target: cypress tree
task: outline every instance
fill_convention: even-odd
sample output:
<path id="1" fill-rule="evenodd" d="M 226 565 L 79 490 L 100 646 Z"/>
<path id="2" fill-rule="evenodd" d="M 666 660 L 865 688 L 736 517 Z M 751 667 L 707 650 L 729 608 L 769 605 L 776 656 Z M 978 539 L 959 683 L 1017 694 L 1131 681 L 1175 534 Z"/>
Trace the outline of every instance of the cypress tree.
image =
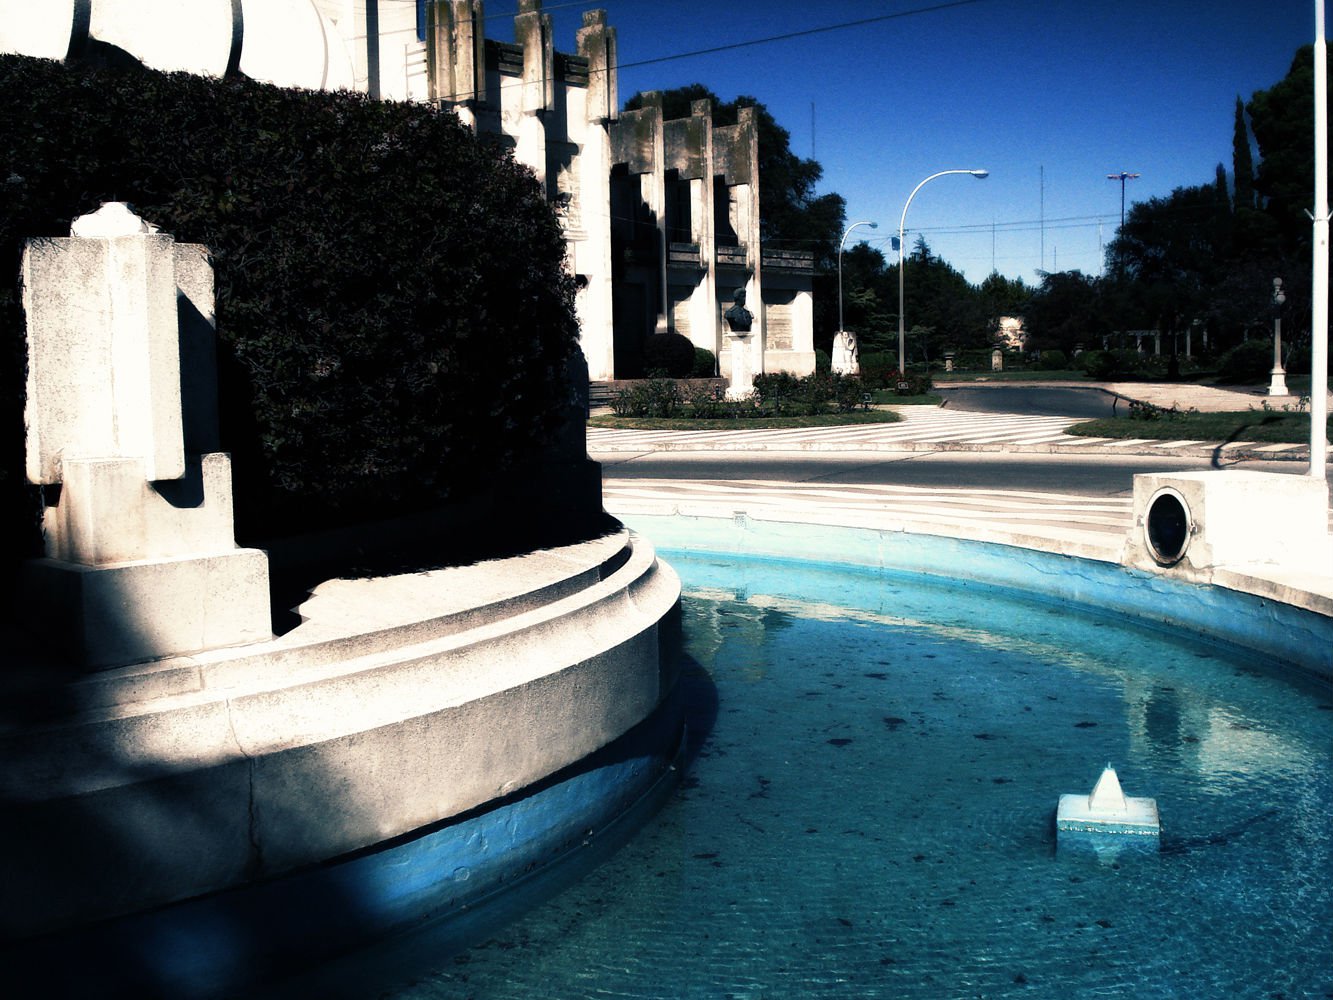
<path id="1" fill-rule="evenodd" d="M 1244 106 L 1241 98 L 1237 95 L 1235 109 L 1235 122 L 1233 140 L 1234 206 L 1236 210 L 1256 207 L 1253 163 L 1249 135 L 1244 116 Z"/>

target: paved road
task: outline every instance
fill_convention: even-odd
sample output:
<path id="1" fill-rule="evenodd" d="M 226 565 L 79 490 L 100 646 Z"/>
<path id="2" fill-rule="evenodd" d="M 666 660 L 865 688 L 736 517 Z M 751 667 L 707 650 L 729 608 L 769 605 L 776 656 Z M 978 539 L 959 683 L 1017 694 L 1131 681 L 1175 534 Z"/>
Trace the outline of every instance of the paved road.
<path id="1" fill-rule="evenodd" d="M 982 388 L 959 386 L 940 386 L 934 391 L 943 398 L 945 406 L 956 410 L 997 413 L 1071 417 L 1087 420 L 1111 417 L 1125 412 L 1125 404 L 1113 394 L 1099 388 L 1032 387 L 1017 384 Z"/>
<path id="2" fill-rule="evenodd" d="M 925 489 L 958 488 L 993 490 L 1039 491 L 1090 497 L 1131 496 L 1134 473 L 1214 469 L 1211 460 L 1157 456 L 1089 455 L 1083 456 L 955 452 L 891 454 L 871 452 L 650 452 L 638 454 L 590 451 L 591 456 L 603 464 L 603 478 L 609 485 L 647 479 L 661 482 L 770 483 L 852 485 L 887 485 Z M 1294 474 L 1304 473 L 1303 463 L 1246 461 L 1224 467 Z"/>
<path id="3" fill-rule="evenodd" d="M 952 407 L 900 406 L 901 423 L 779 430 L 715 430 L 693 431 L 588 429 L 588 447 L 591 452 L 608 453 L 667 451 L 753 452 L 758 451 L 805 451 L 934 452 L 943 451 L 1142 455 L 1213 460 L 1223 464 L 1246 458 L 1266 460 L 1276 458 L 1305 459 L 1309 447 L 1302 444 L 1263 444 L 1241 441 L 1223 443 L 1189 440 L 1114 439 L 1078 437 L 1066 434 L 1065 429 L 1082 420 L 1074 416 L 970 411 Z"/>
<path id="4" fill-rule="evenodd" d="M 1076 415 L 996 412 L 950 405 L 941 408 L 904 407 L 902 424 L 791 430 L 696 431 L 588 430 L 589 455 L 602 463 L 606 509 L 621 516 L 667 510 L 729 514 L 736 510 L 778 510 L 819 521 L 837 511 L 842 518 L 888 517 L 905 526 L 936 527 L 945 523 L 972 535 L 999 527 L 1065 542 L 1115 547 L 1131 527 L 1134 473 L 1236 468 L 1301 476 L 1306 469 L 1304 446 L 1221 446 L 1204 442 L 1123 441 L 1070 438 L 1063 429 L 1081 419 Z M 1088 390 L 1023 388 L 1040 408 L 1067 410 Z M 1012 406 L 1018 395 L 989 387 L 962 397 L 997 393 Z"/>

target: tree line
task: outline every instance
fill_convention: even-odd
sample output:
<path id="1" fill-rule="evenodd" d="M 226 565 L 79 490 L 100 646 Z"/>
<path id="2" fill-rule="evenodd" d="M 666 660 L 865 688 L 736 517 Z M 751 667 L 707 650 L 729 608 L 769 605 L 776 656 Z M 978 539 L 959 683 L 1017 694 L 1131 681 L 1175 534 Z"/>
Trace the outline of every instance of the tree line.
<path id="1" fill-rule="evenodd" d="M 908 257 L 904 309 L 910 320 L 906 343 L 908 364 L 938 364 L 944 351 L 987 350 L 996 343 L 1001 317 L 1023 316 L 1029 351 L 1073 354 L 1079 348 L 1134 346 L 1131 330 L 1161 333 L 1165 350 L 1183 349 L 1182 334 L 1190 330 L 1192 353 L 1206 362 L 1251 341 L 1260 342 L 1271 335 L 1276 311 L 1273 278 L 1281 278 L 1286 301 L 1282 314 L 1289 366 L 1308 364 L 1310 342 L 1311 228 L 1305 210 L 1313 206 L 1313 47 L 1299 49 L 1285 78 L 1245 102 L 1236 97 L 1231 170 L 1219 163 L 1212 179 L 1131 205 L 1116 236 L 1107 246 L 1103 274 L 1090 276 L 1079 271 L 1039 272 L 1036 285 L 994 273 L 975 286 L 918 237 Z M 711 98 L 717 124 L 733 123 L 739 106 L 754 106 L 758 117 L 763 237 L 766 244 L 814 251 L 815 261 L 815 346 L 829 351 L 838 323 L 838 244 L 846 222 L 845 201 L 836 193 L 816 193 L 823 167 L 790 151 L 790 136 L 756 98 L 743 96 L 725 103 L 701 84 L 666 93 L 667 118 L 687 113 L 691 99 Z M 897 351 L 898 268 L 878 249 L 858 242 L 842 254 L 842 311 L 846 327 L 856 332 L 863 352 Z"/>

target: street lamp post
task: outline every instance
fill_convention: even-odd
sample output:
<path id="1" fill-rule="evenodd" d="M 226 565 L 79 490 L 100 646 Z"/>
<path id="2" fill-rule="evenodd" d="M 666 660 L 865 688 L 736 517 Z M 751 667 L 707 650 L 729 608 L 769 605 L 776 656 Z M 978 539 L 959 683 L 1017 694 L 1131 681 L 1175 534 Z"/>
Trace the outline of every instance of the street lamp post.
<path id="1" fill-rule="evenodd" d="M 1273 278 L 1273 295 L 1272 300 L 1275 307 L 1274 324 L 1274 361 L 1268 393 L 1271 396 L 1288 396 L 1288 389 L 1285 382 L 1285 371 L 1282 364 L 1281 345 L 1281 308 L 1287 299 L 1282 289 L 1283 282 L 1281 278 Z"/>
<path id="2" fill-rule="evenodd" d="M 838 294 L 839 312 L 838 333 L 844 332 L 843 311 L 842 273 L 842 255 L 846 240 L 849 234 L 856 228 L 864 226 L 874 229 L 878 228 L 878 222 L 859 221 L 849 226 L 843 232 L 839 247 L 838 260 Z"/>
<path id="3" fill-rule="evenodd" d="M 951 169 L 935 173 L 927 177 L 919 183 L 909 196 L 902 212 L 898 239 L 899 263 L 898 275 L 899 292 L 898 369 L 900 375 L 905 374 L 905 334 L 904 311 L 904 267 L 905 263 L 904 250 L 905 219 L 912 200 L 925 184 L 939 177 L 951 174 L 968 174 L 979 179 L 985 179 L 990 173 L 984 169 Z"/>
<path id="4" fill-rule="evenodd" d="M 1126 181 L 1130 179 L 1138 179 L 1141 174 L 1122 171 L 1121 172 L 1108 174 L 1107 179 L 1119 180 L 1121 187 L 1121 197 L 1120 228 L 1117 234 L 1123 240 L 1123 231 L 1125 220 L 1125 189 Z M 1123 266 L 1124 246 L 1121 242 L 1121 262 Z"/>

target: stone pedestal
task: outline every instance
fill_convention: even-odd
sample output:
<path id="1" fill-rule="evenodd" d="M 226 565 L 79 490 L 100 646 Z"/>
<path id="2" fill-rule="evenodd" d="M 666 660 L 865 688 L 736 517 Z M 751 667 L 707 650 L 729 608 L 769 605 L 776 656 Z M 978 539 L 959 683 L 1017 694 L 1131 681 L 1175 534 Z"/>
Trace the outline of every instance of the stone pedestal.
<path id="1" fill-rule="evenodd" d="M 731 333 L 730 355 L 731 359 L 731 368 L 730 383 L 726 392 L 726 399 L 742 399 L 753 393 L 753 372 L 750 354 L 751 333 Z"/>
<path id="2" fill-rule="evenodd" d="M 236 548 L 233 534 L 231 462 L 226 454 L 189 450 L 217 445 L 211 275 L 202 247 L 180 247 L 116 203 L 74 222 L 72 238 L 29 241 L 23 259 L 23 300 L 28 330 L 27 473 L 31 482 L 53 487 L 43 521 L 47 558 L 26 565 L 23 600 L 33 619 L 53 628 L 44 639 L 83 666 L 98 668 L 268 639 L 270 634 L 267 558 L 261 551 Z M 190 387 L 190 407 L 183 406 L 182 383 Z"/>
<path id="3" fill-rule="evenodd" d="M 1270 374 L 1270 385 L 1268 391 L 1268 395 L 1273 396 L 1286 396 L 1290 394 L 1285 381 L 1286 370 L 1280 365 L 1275 365 Z"/>

